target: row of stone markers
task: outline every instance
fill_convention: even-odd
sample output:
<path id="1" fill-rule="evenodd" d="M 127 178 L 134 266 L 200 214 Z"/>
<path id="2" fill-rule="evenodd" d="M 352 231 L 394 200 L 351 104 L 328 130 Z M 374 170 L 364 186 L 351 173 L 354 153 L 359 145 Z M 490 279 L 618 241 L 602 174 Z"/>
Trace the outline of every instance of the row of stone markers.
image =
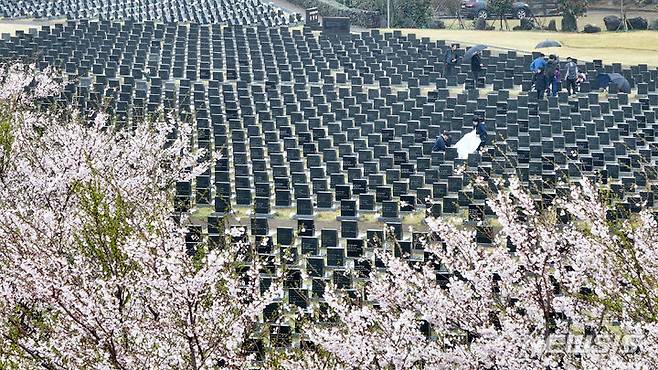
<path id="1" fill-rule="evenodd" d="M 19 1 L 9 0 L 0 0 L 0 17 L 11 19 L 29 18 L 42 19 L 63 18 L 76 20 L 89 19 L 97 19 L 121 21 L 142 21 L 157 20 L 165 22 L 189 22 L 207 24 L 221 24 L 240 25 L 259 24 L 267 26 L 275 26 L 300 23 L 302 19 L 301 14 L 287 14 L 281 9 L 269 3 L 265 3 L 260 0 L 98 0 L 91 1 L 87 0 L 23 0 Z"/>

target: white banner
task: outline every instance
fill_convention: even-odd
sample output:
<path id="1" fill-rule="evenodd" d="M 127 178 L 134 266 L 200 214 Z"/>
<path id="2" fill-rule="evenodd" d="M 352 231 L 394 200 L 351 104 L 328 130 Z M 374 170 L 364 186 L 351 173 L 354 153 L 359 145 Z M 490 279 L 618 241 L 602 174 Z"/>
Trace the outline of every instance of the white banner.
<path id="1" fill-rule="evenodd" d="M 470 132 L 462 137 L 454 146 L 458 150 L 458 159 L 467 159 L 469 154 L 475 153 L 481 142 L 481 141 L 475 129 Z"/>

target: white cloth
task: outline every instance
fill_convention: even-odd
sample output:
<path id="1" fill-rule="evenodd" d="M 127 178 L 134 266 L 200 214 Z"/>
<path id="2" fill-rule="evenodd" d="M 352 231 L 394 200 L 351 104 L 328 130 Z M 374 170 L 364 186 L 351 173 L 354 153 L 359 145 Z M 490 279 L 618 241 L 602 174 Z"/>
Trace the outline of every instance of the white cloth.
<path id="1" fill-rule="evenodd" d="M 467 159 L 469 154 L 475 153 L 481 142 L 481 141 L 475 129 L 463 136 L 454 146 L 458 150 L 458 159 Z"/>

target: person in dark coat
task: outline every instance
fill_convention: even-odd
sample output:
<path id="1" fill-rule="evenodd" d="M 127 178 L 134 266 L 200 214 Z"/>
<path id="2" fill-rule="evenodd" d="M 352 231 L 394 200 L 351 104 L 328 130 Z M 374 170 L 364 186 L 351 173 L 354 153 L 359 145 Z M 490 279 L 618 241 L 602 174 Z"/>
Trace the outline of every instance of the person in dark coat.
<path id="1" fill-rule="evenodd" d="M 480 116 L 475 116 L 473 119 L 473 125 L 477 135 L 478 135 L 481 141 L 481 142 L 477 149 L 478 151 L 485 146 L 488 142 L 488 135 L 486 126 L 484 118 Z"/>
<path id="2" fill-rule="evenodd" d="M 471 61 L 471 69 L 475 86 L 477 89 L 478 81 L 481 72 L 483 69 L 483 65 L 481 61 L 480 52 L 477 52 L 472 56 Z"/>
<path id="3" fill-rule="evenodd" d="M 452 44 L 450 48 L 445 51 L 444 58 L 445 68 L 444 73 L 444 77 L 447 77 L 453 74 L 454 68 L 458 61 L 457 52 L 457 44 Z"/>
<path id="4" fill-rule="evenodd" d="M 441 135 L 438 136 L 434 145 L 432 149 L 432 151 L 445 151 L 448 147 L 452 146 L 452 139 L 450 135 L 449 135 L 447 131 L 443 131 Z"/>
<path id="5" fill-rule="evenodd" d="M 559 62 L 556 55 L 551 54 L 545 68 L 545 74 L 548 80 L 547 92 L 553 96 L 557 96 L 558 92 L 560 79 L 560 75 Z"/>
<path id="6" fill-rule="evenodd" d="M 535 76 L 535 83 L 534 81 L 536 92 L 537 90 L 537 98 L 538 100 L 542 100 L 544 99 L 544 95 L 548 87 L 548 79 L 543 68 L 538 71 L 538 72 Z"/>

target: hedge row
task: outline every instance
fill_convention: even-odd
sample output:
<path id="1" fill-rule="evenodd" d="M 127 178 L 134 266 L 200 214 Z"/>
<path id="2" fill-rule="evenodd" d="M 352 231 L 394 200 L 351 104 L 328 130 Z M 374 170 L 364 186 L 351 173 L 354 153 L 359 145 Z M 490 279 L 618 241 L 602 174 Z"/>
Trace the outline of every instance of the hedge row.
<path id="1" fill-rule="evenodd" d="M 293 4 L 305 8 L 317 7 L 320 15 L 323 17 L 348 17 L 351 21 L 352 24 L 367 28 L 376 28 L 380 27 L 380 13 L 373 11 L 368 11 L 354 8 L 350 8 L 333 0 L 287 0 Z"/>

